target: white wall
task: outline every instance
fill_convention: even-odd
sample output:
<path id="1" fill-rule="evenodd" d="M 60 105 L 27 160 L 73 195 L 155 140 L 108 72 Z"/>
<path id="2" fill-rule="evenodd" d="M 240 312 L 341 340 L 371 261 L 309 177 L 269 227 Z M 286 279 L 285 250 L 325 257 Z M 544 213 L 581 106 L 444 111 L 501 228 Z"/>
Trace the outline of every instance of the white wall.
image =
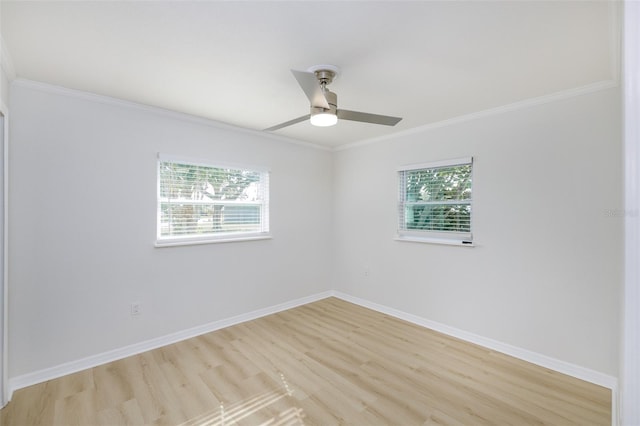
<path id="1" fill-rule="evenodd" d="M 622 176 L 619 92 L 616 88 L 419 132 L 385 141 L 339 151 L 334 157 L 334 287 L 346 293 L 452 327 L 617 377 L 620 297 L 622 274 Z M 397 166 L 453 158 L 474 156 L 473 233 L 478 246 L 473 248 L 393 241 L 396 228 Z M 371 269 L 367 278 L 363 268 Z"/>
<path id="2" fill-rule="evenodd" d="M 148 111 L 40 90 L 35 84 L 16 81 L 11 85 L 10 214 L 10 378 L 186 329 L 324 291 L 329 280 L 331 201 L 331 153 L 243 132 L 191 122 Z M 269 166 L 271 173 L 271 240 L 163 248 L 154 248 L 156 228 L 156 152 L 234 163 Z M 134 300 L 142 303 L 142 316 L 132 320 L 128 305 Z"/>
<path id="3" fill-rule="evenodd" d="M 13 67 L 13 63 L 0 31 L 0 101 L 7 107 L 9 103 L 9 81 L 15 78 L 15 71 Z M 2 12 L 2 3 L 0 0 L 0 19 Z M 1 18 L 0 23 L 1 25 Z"/>
<path id="4" fill-rule="evenodd" d="M 149 111 L 67 95 L 19 80 L 11 85 L 10 210 L 10 378 L 333 288 L 339 291 L 453 327 L 617 377 L 622 261 L 622 180 L 619 89 L 611 89 L 428 130 L 333 153 L 244 132 L 197 123 Z M 156 152 L 270 166 L 273 240 L 154 249 Z M 474 155 L 474 234 L 478 247 L 468 248 L 393 241 L 396 225 L 396 166 L 457 157 Z M 130 301 L 142 301 L 143 315 L 134 320 L 128 312 Z"/>
<path id="5" fill-rule="evenodd" d="M 9 104 L 9 81 L 6 74 L 2 68 L 0 66 L 0 100 L 3 104 L 8 106 Z"/>
<path id="6" fill-rule="evenodd" d="M 9 80 L 7 74 L 2 66 L 0 66 L 0 102 L 7 106 L 9 105 Z"/>

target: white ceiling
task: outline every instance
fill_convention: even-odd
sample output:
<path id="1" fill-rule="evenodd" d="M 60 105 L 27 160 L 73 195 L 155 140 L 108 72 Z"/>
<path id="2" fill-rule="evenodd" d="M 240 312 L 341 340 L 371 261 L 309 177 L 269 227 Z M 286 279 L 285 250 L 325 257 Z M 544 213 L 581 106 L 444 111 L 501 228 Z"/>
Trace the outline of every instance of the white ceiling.
<path id="1" fill-rule="evenodd" d="M 285 1 L 218 1 L 31 2 L 2 0 L 2 34 L 17 77 L 132 101 L 258 130 L 307 114 L 309 103 L 289 69 L 304 70 L 315 64 L 334 64 L 342 71 L 332 86 L 341 108 L 404 117 L 396 127 L 341 121 L 333 128 L 315 128 L 305 121 L 274 133 L 330 147 L 367 140 L 469 114 L 534 98 L 618 79 L 618 3 L 602 1 L 459 1 L 451 2 Z"/>

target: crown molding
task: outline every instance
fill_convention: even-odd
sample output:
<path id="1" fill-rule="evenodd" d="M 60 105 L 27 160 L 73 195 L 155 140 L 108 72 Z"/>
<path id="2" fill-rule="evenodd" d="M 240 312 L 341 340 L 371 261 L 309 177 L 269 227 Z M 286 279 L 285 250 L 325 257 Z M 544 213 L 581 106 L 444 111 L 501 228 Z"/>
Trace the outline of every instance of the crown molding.
<path id="1" fill-rule="evenodd" d="M 347 144 L 333 148 L 333 151 L 340 151 L 364 146 L 396 139 L 406 136 L 429 131 L 435 129 L 445 127 L 478 119 L 498 115 L 509 112 L 525 109 L 532 107 L 551 103 L 587 94 L 610 89 L 621 86 L 618 80 L 605 80 L 588 85 L 579 87 L 521 101 L 452 118 L 409 129 L 401 132 Z"/>
<path id="2" fill-rule="evenodd" d="M 101 95 L 21 78 L 14 79 L 7 74 L 13 85 L 20 86 L 46 92 L 118 107 L 147 112 L 173 119 L 212 127 L 223 130 L 227 130 L 324 151 L 341 151 L 396 139 L 407 136 L 478 119 L 555 102 L 587 94 L 619 87 L 620 83 L 618 79 L 603 81 L 509 104 L 452 118 L 409 129 L 388 135 L 372 138 L 335 147 L 330 147 L 321 145 L 267 132 L 249 129 L 197 116 Z M 4 44 L 2 44 L 2 53 L 3 65 L 5 56 Z"/>
<path id="3" fill-rule="evenodd" d="M 481 118 L 554 102 L 582 95 L 612 88 L 619 87 L 622 79 L 622 32 L 624 16 L 624 1 L 609 0 L 610 58 L 609 68 L 611 79 L 597 82 L 587 85 L 521 101 L 448 119 L 432 123 L 400 132 L 346 144 L 332 148 L 332 151 L 340 151 L 395 139 L 401 137 Z"/>
<path id="4" fill-rule="evenodd" d="M 257 137 L 306 147 L 324 151 L 331 151 L 331 148 L 308 142 L 306 142 L 283 136 L 256 130 L 245 128 L 206 118 L 153 106 L 147 105 L 83 91 L 21 78 L 17 78 L 12 81 L 12 85 L 83 100 L 127 109 L 145 112 L 171 119 L 202 125 L 222 130 L 231 131 Z"/>

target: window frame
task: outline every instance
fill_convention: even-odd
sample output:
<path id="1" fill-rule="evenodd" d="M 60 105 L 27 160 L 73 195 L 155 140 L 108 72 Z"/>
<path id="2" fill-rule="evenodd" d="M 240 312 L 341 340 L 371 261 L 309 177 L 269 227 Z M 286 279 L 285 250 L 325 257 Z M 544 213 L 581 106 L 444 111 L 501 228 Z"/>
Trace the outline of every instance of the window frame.
<path id="1" fill-rule="evenodd" d="M 155 247 L 164 247 L 245 241 L 262 240 L 272 238 L 270 232 L 270 215 L 269 197 L 270 187 L 270 170 L 265 167 L 242 164 L 234 164 L 176 156 L 158 153 L 156 164 L 156 236 Z M 230 169 L 256 172 L 260 174 L 260 188 L 263 194 L 262 199 L 254 203 L 261 206 L 260 217 L 260 231 L 245 231 L 182 235 L 174 236 L 162 235 L 162 204 L 163 200 L 161 196 L 161 164 L 167 162 L 219 169 Z M 226 202 L 204 203 L 205 204 L 223 204 Z M 235 203 L 227 201 L 227 205 Z"/>
<path id="2" fill-rule="evenodd" d="M 398 186 L 398 192 L 396 226 L 397 232 L 395 239 L 399 241 L 403 241 L 466 246 L 470 247 L 474 246 L 473 233 L 474 210 L 473 205 L 474 179 L 474 160 L 471 156 L 425 163 L 400 166 L 396 170 Z M 449 231 L 423 230 L 407 229 L 407 222 L 405 217 L 406 195 L 406 172 L 414 171 L 459 166 L 465 165 L 471 165 L 471 170 L 472 194 L 470 200 L 462 200 L 448 201 L 441 204 L 453 203 L 456 204 L 468 204 L 471 210 L 469 228 L 469 232 Z"/>

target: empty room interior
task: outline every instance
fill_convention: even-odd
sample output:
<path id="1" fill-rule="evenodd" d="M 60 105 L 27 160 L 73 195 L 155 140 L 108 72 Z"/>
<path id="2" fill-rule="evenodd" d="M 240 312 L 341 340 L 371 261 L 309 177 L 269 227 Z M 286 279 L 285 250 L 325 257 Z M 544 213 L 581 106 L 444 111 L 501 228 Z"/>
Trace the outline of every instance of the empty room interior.
<path id="1" fill-rule="evenodd" d="M 483 424 L 640 425 L 640 278 L 636 266 L 640 250 L 639 199 L 640 105 L 639 5 L 631 1 L 575 1 L 11 1 L 0 1 L 0 132 L 2 136 L 2 281 L 0 327 L 0 425 L 478 425 Z"/>

